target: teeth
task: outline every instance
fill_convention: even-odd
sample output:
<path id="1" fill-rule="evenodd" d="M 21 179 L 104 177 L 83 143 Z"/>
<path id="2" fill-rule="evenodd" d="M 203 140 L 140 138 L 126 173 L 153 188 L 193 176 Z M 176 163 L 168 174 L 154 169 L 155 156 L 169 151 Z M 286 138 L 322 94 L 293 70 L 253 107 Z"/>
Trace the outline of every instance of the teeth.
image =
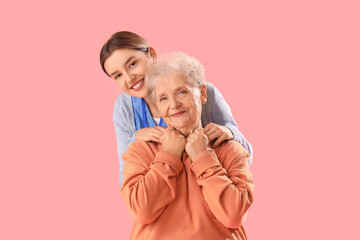
<path id="1" fill-rule="evenodd" d="M 137 89 L 141 84 L 143 81 L 140 81 L 140 82 L 136 84 L 133 88 L 133 89 Z"/>

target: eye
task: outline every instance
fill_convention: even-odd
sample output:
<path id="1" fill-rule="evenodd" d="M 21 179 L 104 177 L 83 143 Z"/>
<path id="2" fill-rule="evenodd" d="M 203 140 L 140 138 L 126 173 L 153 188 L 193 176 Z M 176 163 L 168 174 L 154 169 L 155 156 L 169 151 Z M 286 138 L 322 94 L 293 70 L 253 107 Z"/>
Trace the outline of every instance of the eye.
<path id="1" fill-rule="evenodd" d="M 159 102 L 165 101 L 167 98 L 165 97 L 161 97 L 159 100 Z"/>
<path id="2" fill-rule="evenodd" d="M 179 90 L 178 94 L 181 95 L 181 94 L 185 94 L 187 92 L 184 90 Z"/>
<path id="3" fill-rule="evenodd" d="M 114 79 L 116 80 L 121 77 L 121 74 L 116 74 L 118 75 L 115 75 Z"/>
<path id="4" fill-rule="evenodd" d="M 129 68 L 131 68 L 135 66 L 137 62 L 136 61 L 132 62 L 129 66 Z"/>

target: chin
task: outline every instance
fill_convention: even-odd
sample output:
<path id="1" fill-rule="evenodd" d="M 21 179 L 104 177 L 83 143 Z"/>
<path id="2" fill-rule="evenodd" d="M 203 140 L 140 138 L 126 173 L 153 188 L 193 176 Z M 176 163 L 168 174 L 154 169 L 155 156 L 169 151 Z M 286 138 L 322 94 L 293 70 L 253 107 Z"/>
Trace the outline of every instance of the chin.
<path id="1" fill-rule="evenodd" d="M 188 137 L 190 135 L 191 131 L 189 130 L 185 131 L 179 131 L 181 132 L 183 136 Z"/>
<path id="2" fill-rule="evenodd" d="M 193 129 L 191 128 L 190 130 L 188 127 L 178 128 L 175 127 L 175 129 L 179 131 L 182 135 L 186 137 L 190 135 L 191 134 Z"/>
<path id="3" fill-rule="evenodd" d="M 143 98 L 144 98 L 148 96 L 148 91 L 140 91 L 136 94 L 133 95 L 137 95 L 134 97 Z"/>

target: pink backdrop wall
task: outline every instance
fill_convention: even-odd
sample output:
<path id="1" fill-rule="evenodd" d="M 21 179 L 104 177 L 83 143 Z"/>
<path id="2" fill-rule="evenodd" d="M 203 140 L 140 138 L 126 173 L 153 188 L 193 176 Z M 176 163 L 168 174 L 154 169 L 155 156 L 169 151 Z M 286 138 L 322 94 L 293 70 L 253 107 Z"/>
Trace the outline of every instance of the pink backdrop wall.
<path id="1" fill-rule="evenodd" d="M 0 141 L 0 187 L 0 239 L 128 239 L 132 224 L 132 220 L 119 194 L 118 163 L 112 117 L 113 102 L 121 92 L 101 70 L 98 59 L 101 46 L 112 33 L 121 30 L 133 31 L 145 37 L 159 52 L 178 50 L 197 57 L 205 66 L 207 79 L 219 88 L 232 108 L 234 116 L 241 130 L 254 147 L 254 162 L 251 168 L 255 181 L 255 200 L 245 225 L 249 239 L 360 239 L 358 228 L 359 204 L 359 136 L 360 26 L 359 1 L 221 1 L 220 5 L 207 1 L 142 1 L 58 1 L 35 1 L 1 2 L 0 12 L 1 38 L 0 104 L 1 108 Z"/>

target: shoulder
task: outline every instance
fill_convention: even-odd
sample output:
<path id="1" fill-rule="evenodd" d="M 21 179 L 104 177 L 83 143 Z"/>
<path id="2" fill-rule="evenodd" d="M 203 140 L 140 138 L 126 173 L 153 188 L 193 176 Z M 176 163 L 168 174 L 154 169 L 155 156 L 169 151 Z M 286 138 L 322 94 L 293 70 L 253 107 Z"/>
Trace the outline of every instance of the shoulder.
<path id="1" fill-rule="evenodd" d="M 123 93 L 119 95 L 115 101 L 114 106 L 115 107 L 125 106 L 131 104 L 131 96 L 125 93 Z"/>
<path id="2" fill-rule="evenodd" d="M 206 83 L 207 88 L 211 88 L 211 89 L 216 87 L 212 84 L 213 83 L 207 82 Z"/>
<path id="3" fill-rule="evenodd" d="M 209 100 L 211 104 L 217 101 L 223 101 L 223 97 L 219 90 L 212 84 L 208 82 L 206 84 L 207 92 L 207 96 L 208 102 Z"/>
<path id="4" fill-rule="evenodd" d="M 218 89 L 211 83 L 209 82 L 206 82 L 206 87 L 208 96 L 210 94 L 214 94 L 214 91 Z"/>

